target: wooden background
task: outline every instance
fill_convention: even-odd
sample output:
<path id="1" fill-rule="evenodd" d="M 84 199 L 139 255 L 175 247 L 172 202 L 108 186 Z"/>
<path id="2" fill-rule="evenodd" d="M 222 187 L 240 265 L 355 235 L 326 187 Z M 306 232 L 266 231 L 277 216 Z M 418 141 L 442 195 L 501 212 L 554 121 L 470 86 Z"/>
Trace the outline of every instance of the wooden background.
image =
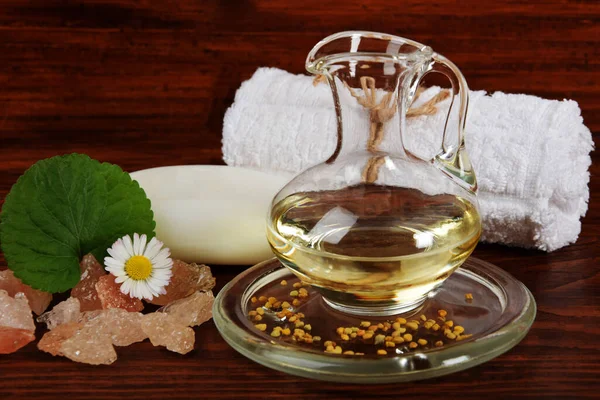
<path id="1" fill-rule="evenodd" d="M 533 94 L 554 99 L 570 98 L 579 102 L 586 124 L 593 130 L 596 144 L 600 142 L 600 2 L 595 0 L 565 1 L 412 0 L 334 1 L 135 0 L 77 2 L 73 0 L 0 1 L 0 199 L 4 197 L 19 175 L 36 160 L 58 154 L 81 151 L 99 160 L 116 163 L 130 171 L 149 167 L 176 164 L 219 164 L 222 118 L 240 84 L 260 66 L 274 66 L 300 74 L 307 53 L 318 40 L 337 31 L 356 29 L 383 31 L 425 42 L 460 66 L 471 88 Z M 599 159 L 593 153 L 590 208 L 578 243 L 550 254 L 492 245 L 480 245 L 474 254 L 506 269 L 530 287 L 538 302 L 538 317 L 530 333 L 518 347 L 484 365 L 443 378 L 409 384 L 377 386 L 338 385 L 311 381 L 269 370 L 240 356 L 221 339 L 212 322 L 198 328 L 196 350 L 185 357 L 154 348 L 147 342 L 119 350 L 119 360 L 112 366 L 90 367 L 38 352 L 33 344 L 12 355 L 0 356 L 0 399 L 73 397 L 86 399 L 216 397 L 281 398 L 436 397 L 469 399 L 538 397 L 543 398 L 597 398 L 600 388 L 600 281 L 599 276 L 600 196 Z M 220 288 L 242 268 L 214 267 Z"/>

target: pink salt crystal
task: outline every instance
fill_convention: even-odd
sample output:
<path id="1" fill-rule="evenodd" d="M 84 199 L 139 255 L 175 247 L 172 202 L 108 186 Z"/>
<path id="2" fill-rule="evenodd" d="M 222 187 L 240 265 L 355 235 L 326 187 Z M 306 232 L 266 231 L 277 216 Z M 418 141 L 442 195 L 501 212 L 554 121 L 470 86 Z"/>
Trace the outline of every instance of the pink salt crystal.
<path id="1" fill-rule="evenodd" d="M 59 325 L 51 331 L 47 332 L 39 341 L 37 346 L 39 350 L 49 353 L 55 356 L 61 355 L 60 350 L 63 342 L 70 338 L 78 331 L 83 328 L 83 324 L 75 322 L 70 322 Z"/>
<path id="2" fill-rule="evenodd" d="M 26 296 L 22 293 L 18 293 L 13 297 L 9 296 L 7 292 L 3 290 L 0 290 L 0 326 L 29 330 L 30 331 L 35 331 L 35 327 L 31 311 Z"/>
<path id="3" fill-rule="evenodd" d="M 141 325 L 143 330 L 148 336 L 151 342 L 154 346 L 165 346 L 168 350 L 182 354 L 185 354 L 194 349 L 195 336 L 194 331 L 190 328 L 184 325 L 180 324 L 166 313 L 155 312 L 150 314 L 144 315 Z"/>
<path id="4" fill-rule="evenodd" d="M 88 311 L 81 313 L 78 319 L 78 322 L 85 323 L 86 323 L 102 315 L 105 310 L 99 309 L 101 310 Z"/>
<path id="5" fill-rule="evenodd" d="M 9 296 L 5 290 L 0 290 L 0 354 L 8 354 L 13 352 L 24 346 L 35 339 L 34 331 L 35 327 L 30 307 L 27 299 L 23 293 L 18 293 L 13 297 Z"/>
<path id="6" fill-rule="evenodd" d="M 6 327 L 0 326 L 0 354 L 9 354 L 14 352 L 23 347 L 34 340 L 35 340 L 35 336 L 33 332 L 29 330 Z"/>
<path id="7" fill-rule="evenodd" d="M 65 356 L 73 361 L 83 363 L 95 365 L 106 364 L 111 364 L 117 359 L 117 355 L 113 346 L 110 335 L 99 335 L 91 334 L 84 329 L 77 331 L 69 338 L 64 341 L 60 347 L 59 354 Z"/>
<path id="8" fill-rule="evenodd" d="M 120 346 L 128 346 L 133 343 L 140 342 L 144 340 L 148 337 L 141 328 L 142 314 L 138 312 L 131 312 L 118 308 L 113 308 L 96 312 L 89 312 L 82 315 L 81 320 L 84 321 L 84 330 L 91 335 L 108 335 L 111 339 L 113 345 Z"/>
<path id="9" fill-rule="evenodd" d="M 95 258 L 92 254 L 85 255 L 80 263 L 81 275 L 80 281 L 71 291 L 71 296 L 78 299 L 80 303 L 80 307 L 81 311 L 89 311 L 103 308 L 102 307 L 95 286 L 99 278 L 106 275 L 106 273 L 103 267 Z"/>
<path id="10" fill-rule="evenodd" d="M 141 311 L 144 307 L 141 301 L 136 298 L 132 298 L 128 295 L 124 294 L 120 291 L 120 285 L 115 282 L 115 277 L 111 275 L 106 275 L 99 278 L 96 284 L 96 289 L 103 309 L 116 308 L 121 308 L 128 311 Z"/>
<path id="11" fill-rule="evenodd" d="M 14 297 L 15 294 L 20 292 L 25 294 L 29 302 L 30 307 L 35 314 L 39 315 L 45 311 L 52 299 L 52 294 L 34 289 L 27 285 L 22 283 L 20 279 L 14 276 L 14 273 L 10 270 L 0 271 L 0 290 L 5 290 L 8 294 L 10 296 Z"/>
<path id="12" fill-rule="evenodd" d="M 112 345 L 125 346 L 145 340 L 147 336 L 141 328 L 142 313 L 134 312 L 128 312 L 121 308 L 110 309 L 85 312 L 79 315 L 79 322 L 69 322 L 58 326 L 51 331 L 45 334 L 38 344 L 38 348 L 51 354 L 65 356 L 74 361 L 92 364 L 110 364 L 116 360 L 116 354 Z"/>
<path id="13" fill-rule="evenodd" d="M 78 299 L 73 297 L 71 297 L 66 300 L 56 305 L 52 310 L 45 313 L 37 318 L 37 322 L 46 324 L 48 329 L 51 330 L 60 325 L 78 320 L 80 316 L 80 303 Z"/>
<path id="14" fill-rule="evenodd" d="M 207 291 L 212 289 L 215 285 L 215 279 L 212 275 L 210 268 L 206 265 L 188 264 L 179 260 L 173 260 L 172 275 L 169 284 L 166 288 L 166 294 L 154 298 L 150 303 L 158 305 L 165 305 L 174 301 L 188 296 L 197 291 Z"/>
<path id="15" fill-rule="evenodd" d="M 204 292 L 199 291 L 185 298 L 177 300 L 159 309 L 158 311 L 170 315 L 174 320 L 183 325 L 192 327 L 193 326 L 198 326 L 212 318 L 212 308 L 214 301 L 214 297 L 212 291 Z"/>

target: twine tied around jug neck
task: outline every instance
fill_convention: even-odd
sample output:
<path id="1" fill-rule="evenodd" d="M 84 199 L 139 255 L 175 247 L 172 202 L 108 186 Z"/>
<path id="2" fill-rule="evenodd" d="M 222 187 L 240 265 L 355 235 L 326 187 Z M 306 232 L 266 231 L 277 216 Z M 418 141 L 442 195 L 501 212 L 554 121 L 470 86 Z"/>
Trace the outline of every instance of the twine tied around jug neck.
<path id="1" fill-rule="evenodd" d="M 384 124 L 392 118 L 397 111 L 398 104 L 393 92 L 387 92 L 378 103 L 377 98 L 377 91 L 375 85 L 375 78 L 363 75 L 360 80 L 362 95 L 358 93 L 345 82 L 344 84 L 351 94 L 361 106 L 369 111 L 370 122 L 369 137 L 367 144 L 367 150 L 373 153 L 378 151 L 384 135 Z M 426 115 L 433 115 L 437 113 L 437 104 L 450 97 L 450 90 L 444 89 L 423 104 L 417 107 L 410 107 L 406 114 L 407 119 Z M 384 156 L 376 155 L 370 158 L 362 173 L 362 180 L 366 183 L 374 183 L 377 179 L 380 166 L 384 163 Z M 325 81 L 326 77 L 323 75 L 318 75 L 313 81 L 314 86 Z M 419 87 L 416 92 L 413 100 L 413 104 L 424 91 L 424 87 Z"/>

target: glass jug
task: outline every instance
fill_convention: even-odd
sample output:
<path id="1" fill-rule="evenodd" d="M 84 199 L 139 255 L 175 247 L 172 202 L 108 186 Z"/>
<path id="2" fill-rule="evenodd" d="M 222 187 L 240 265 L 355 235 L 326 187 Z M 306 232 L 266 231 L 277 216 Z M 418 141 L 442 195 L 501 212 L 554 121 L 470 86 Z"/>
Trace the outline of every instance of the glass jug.
<path id="1" fill-rule="evenodd" d="M 325 302 L 335 309 L 357 315 L 389 315 L 416 309 L 471 253 L 479 240 L 481 224 L 476 195 L 476 179 L 464 147 L 464 130 L 468 101 L 468 88 L 463 76 L 454 64 L 425 45 L 404 38 L 378 33 L 353 31 L 335 34 L 319 42 L 308 55 L 305 66 L 310 73 L 323 76 L 329 84 L 337 117 L 337 147 L 329 159 L 304 171 L 287 184 L 274 198 L 268 218 L 267 236 L 274 253 L 283 264 L 321 293 Z M 451 103 L 439 151 L 432 159 L 422 159 L 404 146 L 406 114 L 422 78 L 430 72 L 440 72 L 450 80 L 452 88 Z"/>

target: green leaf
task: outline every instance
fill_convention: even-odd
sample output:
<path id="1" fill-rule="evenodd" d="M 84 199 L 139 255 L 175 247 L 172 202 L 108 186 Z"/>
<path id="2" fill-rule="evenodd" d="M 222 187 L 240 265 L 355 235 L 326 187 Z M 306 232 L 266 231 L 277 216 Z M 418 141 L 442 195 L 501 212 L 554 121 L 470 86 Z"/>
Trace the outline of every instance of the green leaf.
<path id="1" fill-rule="evenodd" d="M 155 225 L 150 201 L 138 183 L 116 165 L 102 163 L 80 154 L 53 157 L 37 162 L 20 177 L 6 198 L 0 217 L 0 244 L 10 269 L 25 283 L 37 289 L 49 292 L 62 292 L 75 286 L 80 280 L 79 260 L 87 253 L 92 253 L 101 262 L 105 256 L 106 251 L 118 238 L 135 232 L 153 237 Z"/>

